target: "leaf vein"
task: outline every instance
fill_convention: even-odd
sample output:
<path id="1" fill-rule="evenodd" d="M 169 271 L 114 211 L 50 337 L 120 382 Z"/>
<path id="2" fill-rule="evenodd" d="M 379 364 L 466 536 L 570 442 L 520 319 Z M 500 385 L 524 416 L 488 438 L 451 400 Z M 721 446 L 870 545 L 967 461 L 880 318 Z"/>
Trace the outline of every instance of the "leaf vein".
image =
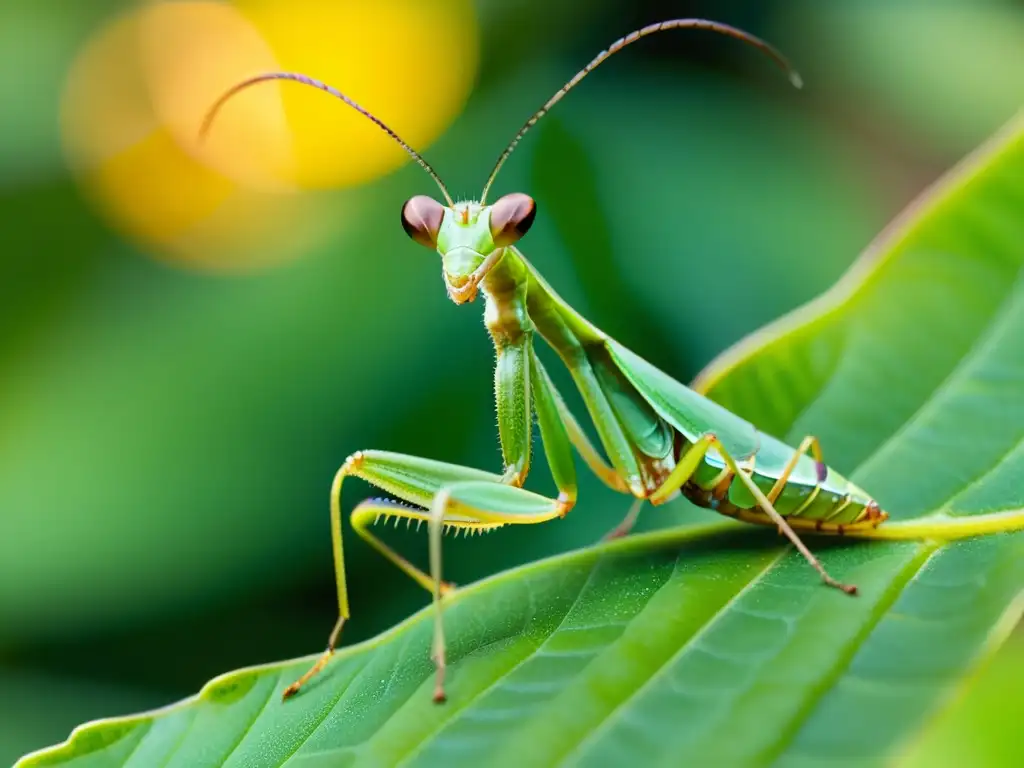
<path id="1" fill-rule="evenodd" d="M 835 684 L 849 667 L 866 640 L 886 616 L 913 579 L 926 567 L 928 562 L 944 548 L 936 544 L 921 545 L 918 553 L 892 581 L 881 602 L 879 608 L 836 656 L 836 662 L 828 674 L 820 677 L 801 709 L 781 734 L 779 740 L 766 751 L 765 764 L 770 764 L 779 758 L 790 745 L 815 710 L 816 706 L 827 693 L 833 689 Z"/>
<path id="2" fill-rule="evenodd" d="M 148 736 L 154 725 L 154 720 L 149 720 L 146 724 L 146 730 L 141 735 L 136 743 L 131 750 L 131 751 L 126 754 L 122 760 L 122 765 L 127 765 L 132 756 L 136 753 L 143 742 Z"/>

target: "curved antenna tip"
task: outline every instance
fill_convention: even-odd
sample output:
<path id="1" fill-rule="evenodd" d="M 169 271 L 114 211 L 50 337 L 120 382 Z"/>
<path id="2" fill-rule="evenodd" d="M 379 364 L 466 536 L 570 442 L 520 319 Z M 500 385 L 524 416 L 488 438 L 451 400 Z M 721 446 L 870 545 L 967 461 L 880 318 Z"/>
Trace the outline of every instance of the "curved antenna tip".
<path id="1" fill-rule="evenodd" d="M 799 90 L 804 86 L 802 78 L 781 53 L 768 43 L 738 28 L 725 24 L 704 19 L 688 18 L 684 19 L 673 19 L 649 25 L 634 31 L 616 41 L 600 53 L 561 88 L 539 109 L 532 115 L 502 152 L 487 179 L 480 197 L 480 203 L 484 202 L 497 175 L 504 163 L 526 133 L 559 101 L 596 67 L 627 46 L 651 34 L 674 29 L 691 28 L 707 30 L 735 38 L 758 49 L 776 62 L 788 76 L 790 83 Z"/>
<path id="2" fill-rule="evenodd" d="M 197 140 L 200 145 L 204 144 L 208 137 L 212 123 L 212 118 L 209 114 L 204 120 L 197 132 Z"/>
<path id="3" fill-rule="evenodd" d="M 208 111 L 199 129 L 199 142 L 203 142 L 212 125 L 214 119 L 223 105 L 236 94 L 249 87 L 266 81 L 279 80 L 291 81 L 323 91 L 338 99 L 367 118 L 398 144 L 429 174 L 438 186 L 450 208 L 455 204 L 443 182 L 430 164 L 395 132 L 377 117 L 339 90 L 319 80 L 298 73 L 288 72 L 271 72 L 253 76 L 236 84 L 221 95 Z"/>

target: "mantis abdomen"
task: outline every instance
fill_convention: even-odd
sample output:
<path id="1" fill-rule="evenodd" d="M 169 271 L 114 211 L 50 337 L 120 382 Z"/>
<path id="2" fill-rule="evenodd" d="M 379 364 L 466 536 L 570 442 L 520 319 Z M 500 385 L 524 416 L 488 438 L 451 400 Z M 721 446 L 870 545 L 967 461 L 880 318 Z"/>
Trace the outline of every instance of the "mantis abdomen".
<path id="1" fill-rule="evenodd" d="M 870 495 L 837 472 L 767 435 L 760 433 L 761 445 L 749 462 L 754 467 L 750 477 L 774 506 L 776 510 L 793 528 L 841 535 L 849 531 L 878 526 L 887 516 Z M 760 509 L 756 499 L 731 471 L 720 457 L 709 453 L 691 479 L 680 489 L 683 495 L 697 505 L 747 522 L 774 525 L 774 521 Z M 795 461 L 795 465 L 787 475 L 787 467 Z"/>

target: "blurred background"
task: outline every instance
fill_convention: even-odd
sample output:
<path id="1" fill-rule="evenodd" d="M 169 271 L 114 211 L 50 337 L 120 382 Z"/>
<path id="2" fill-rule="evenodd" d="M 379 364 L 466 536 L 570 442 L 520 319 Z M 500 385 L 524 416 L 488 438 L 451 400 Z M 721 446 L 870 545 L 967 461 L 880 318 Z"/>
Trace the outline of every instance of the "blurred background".
<path id="1" fill-rule="evenodd" d="M 807 86 L 796 92 L 765 57 L 733 40 L 701 32 L 672 32 L 645 40 L 604 65 L 536 127 L 504 168 L 494 192 L 528 191 L 541 212 L 523 250 L 570 302 L 636 351 L 685 380 L 734 340 L 829 287 L 892 215 L 1017 110 L 1024 92 L 1024 8 L 1008 1 L 859 3 L 617 0 L 260 0 L 173 2 L 5 0 L 0 6 L 0 764 L 63 737 L 80 721 L 164 704 L 195 692 L 210 676 L 240 666 L 319 651 L 336 616 L 326 503 L 331 476 L 349 452 L 362 448 L 392 449 L 499 471 L 491 386 L 493 356 L 475 304 L 459 309 L 446 300 L 437 257 L 409 241 L 399 225 L 400 205 L 414 193 L 436 194 L 432 182 L 369 122 L 325 94 L 290 84 L 260 86 L 231 101 L 202 146 L 195 136 L 205 110 L 224 89 L 246 76 L 272 69 L 298 70 L 337 84 L 425 153 L 457 197 L 476 197 L 500 150 L 534 109 L 597 52 L 636 26 L 671 17 L 706 16 L 743 27 L 776 43 L 799 66 Z M 584 478 L 581 504 L 566 523 L 447 544 L 449 574 L 457 583 L 596 540 L 623 515 L 627 503 Z M 1005 701 L 1024 681 L 1024 647 L 1011 642 L 962 705 L 975 714 L 953 717 L 934 754 L 973 756 L 1020 722 Z M 353 611 L 345 642 L 370 637 L 427 603 L 428 596 L 351 535 L 348 542 Z M 680 502 L 644 516 L 645 528 L 686 522 L 693 513 Z M 426 539 L 397 531 L 392 540 L 414 557 L 426 555 Z M 368 490 L 354 481 L 346 489 L 347 508 Z M 993 731 L 988 741 L 968 737 L 972 726 Z M 538 470 L 533 487 L 550 490 L 548 477 Z"/>

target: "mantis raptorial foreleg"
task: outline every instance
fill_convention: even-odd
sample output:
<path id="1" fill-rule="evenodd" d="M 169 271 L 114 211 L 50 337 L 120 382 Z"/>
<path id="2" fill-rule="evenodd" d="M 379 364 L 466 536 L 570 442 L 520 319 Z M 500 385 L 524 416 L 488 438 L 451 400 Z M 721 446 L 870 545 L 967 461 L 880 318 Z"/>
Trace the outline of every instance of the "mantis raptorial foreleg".
<path id="1" fill-rule="evenodd" d="M 286 698 L 294 694 L 329 662 L 349 611 L 341 533 L 341 493 L 344 477 L 357 476 L 414 506 L 409 507 L 384 499 L 371 499 L 358 504 L 350 516 L 355 532 L 433 596 L 438 607 L 434 654 L 439 676 L 437 696 L 443 697 L 444 641 L 440 610 L 441 598 L 451 587 L 440 580 L 441 564 L 440 534 L 448 527 L 479 533 L 509 524 L 533 524 L 564 516 L 575 503 L 577 494 L 572 429 L 582 434 L 533 350 L 529 333 L 514 339 L 496 339 L 499 354 L 494 383 L 505 472 L 501 475 L 406 455 L 375 451 L 358 452 L 348 458 L 336 475 L 331 494 L 331 526 L 340 615 L 324 653 L 315 665 L 284 692 Z M 431 570 L 429 576 L 370 532 L 369 527 L 381 516 L 431 524 Z M 529 469 L 531 433 L 535 413 L 547 461 L 559 495 L 554 500 L 519 488 Z"/>
<path id="2" fill-rule="evenodd" d="M 531 375 L 532 352 L 531 333 L 526 332 L 513 339 L 498 335 L 494 337 L 496 350 L 495 383 L 496 406 L 500 441 L 505 467 L 504 482 L 519 486 L 523 484 L 529 471 L 531 456 L 531 438 L 533 417 Z"/>
<path id="3" fill-rule="evenodd" d="M 436 684 L 433 698 L 437 702 L 445 701 L 444 680 L 446 665 L 446 648 L 443 623 L 442 576 L 442 538 L 446 526 L 475 526 L 497 527 L 510 524 L 533 524 L 545 522 L 564 515 L 564 507 L 558 501 L 512 486 L 474 481 L 445 485 L 434 498 L 429 514 L 430 559 L 431 579 L 436 612 L 432 656 L 436 666 Z"/>
<path id="4" fill-rule="evenodd" d="M 378 499 L 364 501 L 352 511 L 352 529 L 421 586 L 433 594 L 437 603 L 450 586 L 440 581 L 441 565 L 440 545 L 434 541 L 447 528 L 472 532 L 485 532 L 508 524 L 535 524 L 564 516 L 575 500 L 575 477 L 569 485 L 565 471 L 558 471 L 555 481 L 561 481 L 559 498 L 553 499 L 502 482 L 503 476 L 471 468 L 406 455 L 377 451 L 365 451 L 351 455 L 337 472 L 331 493 L 331 526 L 339 609 L 339 616 L 324 653 L 309 671 L 284 691 L 284 698 L 290 697 L 325 666 L 333 655 L 342 628 L 349 615 L 349 608 L 341 530 L 341 494 L 344 477 L 358 477 L 414 506 L 405 506 L 393 501 Z M 381 516 L 430 524 L 432 533 L 430 574 L 423 572 L 372 534 L 368 529 Z M 571 450 L 563 429 L 564 444 L 557 441 L 557 425 L 540 416 L 543 396 L 538 399 L 538 415 L 542 430 L 552 442 L 545 445 L 550 450 Z M 443 629 L 439 627 L 435 647 L 440 676 L 443 681 L 444 655 Z M 564 459 L 556 463 L 564 468 Z"/>

